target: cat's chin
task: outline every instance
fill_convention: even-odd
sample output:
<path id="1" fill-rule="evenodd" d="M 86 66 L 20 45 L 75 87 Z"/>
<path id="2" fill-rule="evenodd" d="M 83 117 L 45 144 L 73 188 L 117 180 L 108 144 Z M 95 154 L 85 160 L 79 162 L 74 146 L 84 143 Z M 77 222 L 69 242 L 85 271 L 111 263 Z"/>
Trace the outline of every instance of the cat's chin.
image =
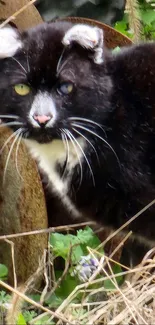
<path id="1" fill-rule="evenodd" d="M 55 132 L 29 132 L 29 134 L 27 138 L 27 139 L 31 140 L 35 140 L 37 142 L 41 144 L 47 144 L 55 140 L 59 140 L 60 139 L 61 141 L 61 137 Z"/>
<path id="2" fill-rule="evenodd" d="M 43 137 L 39 136 L 41 137 L 37 137 L 33 138 L 35 137 L 29 138 L 28 139 L 28 140 L 33 141 L 35 141 L 39 143 L 40 144 L 47 144 L 53 142 L 54 140 L 58 140 L 60 138 L 47 137 Z"/>

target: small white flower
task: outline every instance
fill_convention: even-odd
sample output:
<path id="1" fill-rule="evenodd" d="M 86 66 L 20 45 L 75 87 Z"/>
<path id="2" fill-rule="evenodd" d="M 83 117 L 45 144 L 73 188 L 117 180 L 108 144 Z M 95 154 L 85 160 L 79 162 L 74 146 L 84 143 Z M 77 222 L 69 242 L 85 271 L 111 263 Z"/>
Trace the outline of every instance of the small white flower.
<path id="1" fill-rule="evenodd" d="M 76 266 L 71 274 L 71 276 L 76 276 L 76 274 L 81 282 L 85 282 L 89 280 L 89 279 L 93 274 L 94 272 L 97 268 L 99 264 L 99 263 L 96 258 L 92 258 L 92 257 L 90 254 L 86 256 L 81 256 L 81 258 L 78 265 Z"/>

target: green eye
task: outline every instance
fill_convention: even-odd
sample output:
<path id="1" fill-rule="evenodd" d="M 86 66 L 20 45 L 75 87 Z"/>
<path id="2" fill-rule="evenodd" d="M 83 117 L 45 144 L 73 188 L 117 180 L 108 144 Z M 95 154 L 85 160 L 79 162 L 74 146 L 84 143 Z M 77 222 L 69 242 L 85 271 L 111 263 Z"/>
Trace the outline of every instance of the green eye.
<path id="1" fill-rule="evenodd" d="M 73 84 L 70 82 L 64 82 L 60 84 L 58 88 L 58 92 L 64 95 L 66 95 L 70 94 L 73 90 Z"/>
<path id="2" fill-rule="evenodd" d="M 19 95 L 24 96 L 28 94 L 29 94 L 30 90 L 31 90 L 29 86 L 25 84 L 16 84 L 14 87 L 15 92 Z"/>

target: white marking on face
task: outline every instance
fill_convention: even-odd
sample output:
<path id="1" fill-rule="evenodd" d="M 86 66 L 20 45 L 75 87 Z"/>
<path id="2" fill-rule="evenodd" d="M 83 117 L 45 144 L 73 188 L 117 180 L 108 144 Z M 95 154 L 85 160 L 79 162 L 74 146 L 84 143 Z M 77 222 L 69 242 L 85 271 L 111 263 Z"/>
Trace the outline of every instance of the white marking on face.
<path id="1" fill-rule="evenodd" d="M 51 96 L 46 92 L 42 92 L 40 91 L 35 97 L 30 110 L 28 118 L 31 123 L 34 127 L 40 128 L 40 126 L 37 122 L 37 121 L 32 117 L 36 115 L 43 116 L 48 115 L 46 116 L 51 116 L 51 119 L 46 123 L 45 127 L 51 127 L 53 126 L 55 122 L 57 117 L 57 113 L 55 104 Z"/>
<path id="2" fill-rule="evenodd" d="M 72 42 L 76 42 L 83 47 L 89 50 L 94 50 L 94 52 L 93 59 L 95 63 L 100 64 L 103 62 L 103 31 L 99 28 L 86 25 L 82 24 L 77 24 L 67 31 L 62 41 L 62 42 L 65 46 L 69 46 Z"/>
<path id="3" fill-rule="evenodd" d="M 14 56 L 18 49 L 22 48 L 22 43 L 19 38 L 18 32 L 16 30 L 9 26 L 5 27 L 0 29 L 0 57 L 1 59 Z"/>
<path id="4" fill-rule="evenodd" d="M 29 148 L 32 155 L 38 162 L 39 166 L 48 177 L 50 183 L 52 187 L 52 191 L 59 197 L 63 204 L 67 209 L 74 217 L 78 218 L 82 215 L 76 208 L 72 202 L 68 195 L 69 188 L 72 177 L 73 171 L 75 166 L 79 163 L 77 155 L 74 148 L 73 144 L 68 140 L 69 150 L 69 159 L 67 167 L 67 175 L 65 179 L 62 179 L 56 169 L 57 163 L 63 164 L 66 160 L 66 149 L 63 142 L 60 140 L 54 140 L 47 144 L 39 144 L 36 140 L 25 139 L 25 142 Z M 79 138 L 78 141 L 84 151 L 84 149 L 86 144 L 84 138 Z M 79 158 L 82 162 L 83 157 L 82 152 L 77 148 Z"/>

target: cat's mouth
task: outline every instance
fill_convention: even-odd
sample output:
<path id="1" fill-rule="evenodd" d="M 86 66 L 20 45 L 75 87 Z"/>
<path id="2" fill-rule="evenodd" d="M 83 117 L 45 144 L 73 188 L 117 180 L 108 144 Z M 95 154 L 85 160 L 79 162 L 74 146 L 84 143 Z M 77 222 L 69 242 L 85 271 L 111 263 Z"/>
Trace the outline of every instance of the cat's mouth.
<path id="1" fill-rule="evenodd" d="M 36 129 L 32 128 L 27 132 L 25 132 L 25 136 L 23 133 L 23 137 L 31 140 L 31 139 L 36 141 L 41 144 L 48 143 L 56 139 L 61 139 L 61 132 L 58 131 L 60 130 L 55 130 L 51 128 L 52 129 Z"/>

